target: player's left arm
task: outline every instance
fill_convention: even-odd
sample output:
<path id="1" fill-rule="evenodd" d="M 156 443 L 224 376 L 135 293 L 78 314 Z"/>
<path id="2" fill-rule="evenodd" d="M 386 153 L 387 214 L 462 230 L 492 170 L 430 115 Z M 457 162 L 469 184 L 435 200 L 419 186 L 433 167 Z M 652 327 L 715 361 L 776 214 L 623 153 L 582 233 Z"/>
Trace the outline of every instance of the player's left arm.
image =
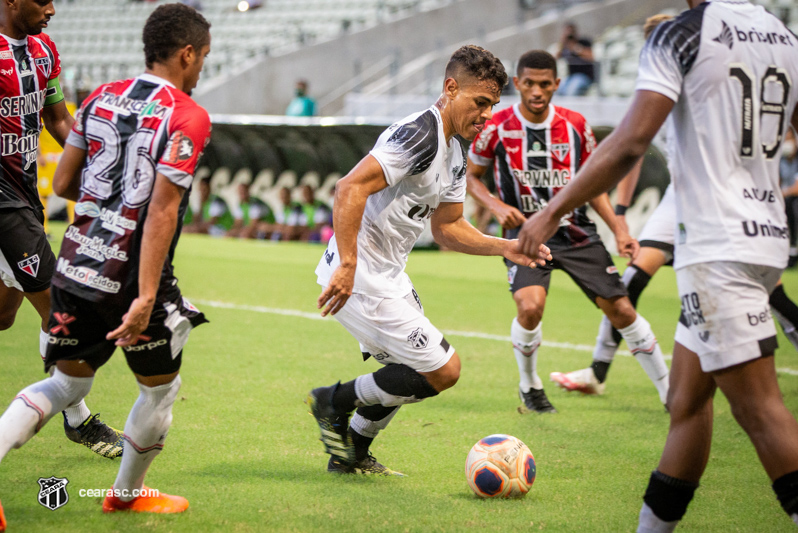
<path id="1" fill-rule="evenodd" d="M 80 194 L 81 176 L 87 155 L 87 151 L 71 144 L 67 144 L 56 168 L 53 179 L 53 190 L 56 195 L 71 201 L 78 201 Z"/>
<path id="2" fill-rule="evenodd" d="M 658 92 L 647 90 L 637 90 L 628 111 L 617 128 L 596 149 L 574 179 L 570 186 L 566 187 L 555 196 L 546 208 L 538 212 L 524 223 L 519 238 L 523 252 L 528 255 L 534 254 L 540 244 L 547 241 L 557 230 L 560 218 L 574 209 L 607 191 L 625 176 L 644 153 L 666 119 L 674 105 L 674 100 Z"/>
<path id="3" fill-rule="evenodd" d="M 116 329 L 107 334 L 107 339 L 114 340 L 117 346 L 128 346 L 136 343 L 141 333 L 147 328 L 155 302 L 166 258 L 177 227 L 179 208 L 185 189 L 175 184 L 168 178 L 159 172 L 156 177 L 151 200 L 149 204 L 142 234 L 139 264 L 138 295 L 123 318 L 123 323 Z"/>
<path id="4" fill-rule="evenodd" d="M 517 240 L 511 240 L 485 235 L 478 230 L 463 217 L 463 204 L 458 202 L 446 202 L 439 205 L 431 218 L 431 227 L 434 238 L 437 243 L 451 250 L 472 255 L 495 256 L 502 256 L 516 263 L 532 267 L 545 264 L 545 260 L 551 260 L 550 249 L 541 243 L 535 261 L 519 253 Z"/>
<path id="5" fill-rule="evenodd" d="M 626 225 L 619 223 L 618 218 L 613 211 L 612 206 L 607 193 L 603 193 L 589 202 L 591 206 L 605 222 L 613 233 L 617 246 L 619 255 L 629 257 L 635 259 L 639 250 L 639 244 L 628 232 Z"/>
<path id="6" fill-rule="evenodd" d="M 48 95 L 45 99 L 44 106 L 42 110 L 42 118 L 45 128 L 63 148 L 75 120 L 69 112 L 66 105 L 66 101 L 62 92 L 58 78 L 56 77 L 48 82 Z"/>

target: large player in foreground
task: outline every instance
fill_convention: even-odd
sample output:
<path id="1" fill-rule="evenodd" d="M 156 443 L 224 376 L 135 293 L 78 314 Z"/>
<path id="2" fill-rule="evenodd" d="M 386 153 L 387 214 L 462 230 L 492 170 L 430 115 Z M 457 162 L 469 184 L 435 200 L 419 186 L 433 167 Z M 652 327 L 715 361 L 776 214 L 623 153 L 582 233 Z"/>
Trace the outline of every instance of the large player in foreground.
<path id="1" fill-rule="evenodd" d="M 48 322 L 50 313 L 50 287 L 55 265 L 55 258 L 43 228 L 44 210 L 37 191 L 37 154 L 42 122 L 55 140 L 63 147 L 74 121 L 66 106 L 59 79 L 61 68 L 60 56 L 53 41 L 42 31 L 55 14 L 53 3 L 33 0 L 3 0 L 0 4 L 0 64 L 4 73 L 0 80 L 0 96 L 2 103 L 0 114 L 0 130 L 3 135 L 3 147 L 0 159 L 0 331 L 12 327 L 22 302 L 26 298 L 40 315 L 39 350 L 43 359 L 50 340 Z M 122 433 L 101 422 L 98 414 L 93 415 L 83 400 L 64 411 L 64 428 L 68 439 L 86 446 L 96 453 L 112 459 L 122 454 Z"/>
<path id="2" fill-rule="evenodd" d="M 179 496 L 141 494 L 144 477 L 151 462 L 162 448 L 172 419 L 171 409 L 179 389 L 182 349 L 192 328 L 205 318 L 182 297 L 173 274 L 172 260 L 179 233 L 179 222 L 185 209 L 184 193 L 191 185 L 196 163 L 210 135 L 210 116 L 188 96 L 197 83 L 210 43 L 209 23 L 195 10 L 179 3 L 159 6 L 146 21 L 143 34 L 147 72 L 133 79 L 102 85 L 82 105 L 53 180 L 57 194 L 77 201 L 75 222 L 67 229 L 56 267 L 52 291 L 51 336 L 57 341 L 49 345 L 45 361 L 46 368 L 56 367 L 52 377 L 23 389 L 0 419 L 0 459 L 29 440 L 54 414 L 81 400 L 90 390 L 95 372 L 121 347 L 141 389 L 125 426 L 125 448 L 113 493 L 104 498 L 103 511 L 126 510 L 163 513 L 182 512 L 189 503 Z"/>
<path id="3" fill-rule="evenodd" d="M 442 94 L 434 106 L 395 123 L 382 134 L 372 150 L 337 186 L 334 213 L 335 234 L 317 267 L 318 283 L 324 287 L 317 303 L 324 315 L 333 314 L 359 342 L 364 358 L 373 357 L 385 367 L 346 383 L 312 389 L 307 400 L 321 428 L 321 439 L 331 457 L 327 466 L 330 472 L 394 475 L 398 473 L 378 463 L 368 450 L 380 430 L 385 428 L 401 405 L 421 401 L 455 385 L 460 375 L 460 359 L 438 329 L 425 317 L 420 300 L 404 270 L 409 253 L 429 219 L 436 241 L 449 249 L 475 255 L 497 255 L 528 266 L 535 262 L 517 253 L 517 241 L 484 236 L 462 217 L 466 188 L 466 153 L 455 134 L 472 140 L 483 128 L 508 79 L 501 62 L 489 52 L 476 46 L 465 46 L 456 51 L 447 64 Z M 536 261 L 549 257 L 546 246 L 540 246 Z M 349 425 L 349 413 L 358 409 Z"/>
<path id="4" fill-rule="evenodd" d="M 668 404 L 672 423 L 659 465 L 650 478 L 640 515 L 639 532 L 671 532 L 685 513 L 709 459 L 715 391 L 719 387 L 730 402 L 732 414 L 751 439 L 784 510 L 798 525 L 798 424 L 783 402 L 775 372 L 776 333 L 767 300 L 787 262 L 789 238 L 778 172 L 781 141 L 789 122 L 798 127 L 798 58 L 796 37 L 773 15 L 747 2 L 688 0 L 690 10 L 658 26 L 642 51 L 636 92 L 629 111 L 617 129 L 602 144 L 575 181 L 580 187 L 570 187 L 524 225 L 519 238 L 528 254 L 556 230 L 559 216 L 615 184 L 639 159 L 669 114 L 669 162 L 676 200 L 676 243 L 674 255 L 682 312 L 676 334 Z"/>

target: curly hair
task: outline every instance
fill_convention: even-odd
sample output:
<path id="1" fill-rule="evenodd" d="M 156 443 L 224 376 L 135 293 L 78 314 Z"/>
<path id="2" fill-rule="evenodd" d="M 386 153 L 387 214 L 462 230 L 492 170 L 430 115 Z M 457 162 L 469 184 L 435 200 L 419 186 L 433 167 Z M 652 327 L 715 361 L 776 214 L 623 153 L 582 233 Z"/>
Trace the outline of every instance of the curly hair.
<path id="1" fill-rule="evenodd" d="M 532 50 L 525 53 L 519 58 L 517 66 L 517 75 L 520 76 L 525 68 L 544 70 L 552 70 L 556 80 L 557 76 L 557 62 L 553 55 L 544 50 Z"/>
<path id="2" fill-rule="evenodd" d="M 188 45 L 192 45 L 197 52 L 210 42 L 210 23 L 195 9 L 180 3 L 159 5 L 149 16 L 144 27 L 142 36 L 144 45 L 145 63 L 148 68 L 152 68 L 154 63 L 164 62 L 170 58 L 175 52 Z"/>
<path id="3" fill-rule="evenodd" d="M 453 78 L 459 82 L 461 76 L 467 76 L 475 78 L 481 81 L 493 81 L 497 83 L 500 89 L 506 86 L 508 81 L 508 76 L 501 61 L 490 52 L 476 45 L 466 45 L 458 49 L 451 57 L 446 67 L 445 78 Z"/>

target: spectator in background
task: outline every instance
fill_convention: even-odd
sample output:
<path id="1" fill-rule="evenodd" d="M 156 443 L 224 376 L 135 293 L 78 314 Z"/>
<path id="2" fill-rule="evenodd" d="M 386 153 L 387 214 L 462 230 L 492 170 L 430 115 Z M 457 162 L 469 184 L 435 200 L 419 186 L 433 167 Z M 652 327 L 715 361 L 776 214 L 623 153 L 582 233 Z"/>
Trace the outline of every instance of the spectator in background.
<path id="1" fill-rule="evenodd" d="M 332 235 L 323 228 L 332 228 L 332 209 L 320 200 L 315 199 L 314 190 L 310 185 L 304 185 L 302 189 L 303 201 L 302 205 L 303 215 L 302 221 L 303 231 L 301 238 L 303 240 L 313 242 L 318 242 L 322 241 L 322 234 Z"/>
<path id="2" fill-rule="evenodd" d="M 226 203 L 221 197 L 211 194 L 210 179 L 205 179 L 200 181 L 199 188 L 201 203 L 201 207 L 199 212 L 184 229 L 183 231 L 187 233 L 205 233 L 214 236 L 223 236 L 233 226 L 233 218 Z"/>
<path id="3" fill-rule="evenodd" d="M 568 75 L 560 85 L 556 94 L 566 96 L 584 96 L 595 81 L 595 72 L 594 59 L 591 40 L 578 35 L 575 23 L 567 23 L 564 27 L 559 45 L 560 47 L 555 57 L 566 59 L 568 66 Z"/>
<path id="4" fill-rule="evenodd" d="M 286 115 L 291 116 L 315 116 L 316 112 L 316 105 L 315 100 L 308 96 L 307 97 L 308 83 L 306 80 L 298 80 L 296 83 L 295 92 L 295 96 L 289 104 L 286 111 Z"/>
<path id="5" fill-rule="evenodd" d="M 226 235 L 243 238 L 257 238 L 262 239 L 269 238 L 274 228 L 275 218 L 273 211 L 267 204 L 256 198 L 251 197 L 249 191 L 249 185 L 242 183 L 238 185 L 239 204 L 232 210 L 233 220 L 233 225 Z"/>
<path id="6" fill-rule="evenodd" d="M 796 245 L 798 234 L 798 152 L 798 148 L 794 131 L 789 127 L 786 132 L 782 147 L 782 157 L 780 163 L 780 179 L 782 191 L 785 198 L 785 204 L 790 232 L 790 255 L 788 267 L 794 267 L 798 261 L 798 249 Z"/>
<path id="7" fill-rule="evenodd" d="M 281 209 L 275 213 L 276 222 L 271 235 L 271 240 L 299 240 L 302 235 L 302 223 L 304 216 L 302 205 L 296 202 L 291 199 L 291 190 L 287 187 L 283 187 L 280 191 L 280 195 Z"/>

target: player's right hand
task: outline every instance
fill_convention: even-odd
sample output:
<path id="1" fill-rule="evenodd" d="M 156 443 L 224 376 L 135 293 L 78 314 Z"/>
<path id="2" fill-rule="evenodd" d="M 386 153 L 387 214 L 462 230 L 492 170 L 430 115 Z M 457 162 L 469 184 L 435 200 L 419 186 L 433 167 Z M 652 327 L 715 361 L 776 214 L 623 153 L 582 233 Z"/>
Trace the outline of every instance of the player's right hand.
<path id="1" fill-rule="evenodd" d="M 492 207 L 491 211 L 501 226 L 506 229 L 513 229 L 523 224 L 526 220 L 526 218 L 521 211 L 514 207 L 502 202 L 497 202 L 497 204 Z"/>
<path id="2" fill-rule="evenodd" d="M 323 317 L 329 314 L 335 315 L 345 305 L 352 293 L 356 268 L 355 266 L 347 267 L 349 266 L 339 265 L 334 272 L 327 287 L 322 292 L 317 301 L 317 308 L 322 310 L 321 316 Z"/>
<path id="3" fill-rule="evenodd" d="M 109 340 L 116 340 L 115 345 L 124 347 L 133 345 L 137 343 L 140 336 L 148 326 L 153 307 L 153 303 L 142 298 L 135 298 L 128 311 L 123 317 L 123 322 L 119 327 L 107 334 L 106 338 Z"/>

